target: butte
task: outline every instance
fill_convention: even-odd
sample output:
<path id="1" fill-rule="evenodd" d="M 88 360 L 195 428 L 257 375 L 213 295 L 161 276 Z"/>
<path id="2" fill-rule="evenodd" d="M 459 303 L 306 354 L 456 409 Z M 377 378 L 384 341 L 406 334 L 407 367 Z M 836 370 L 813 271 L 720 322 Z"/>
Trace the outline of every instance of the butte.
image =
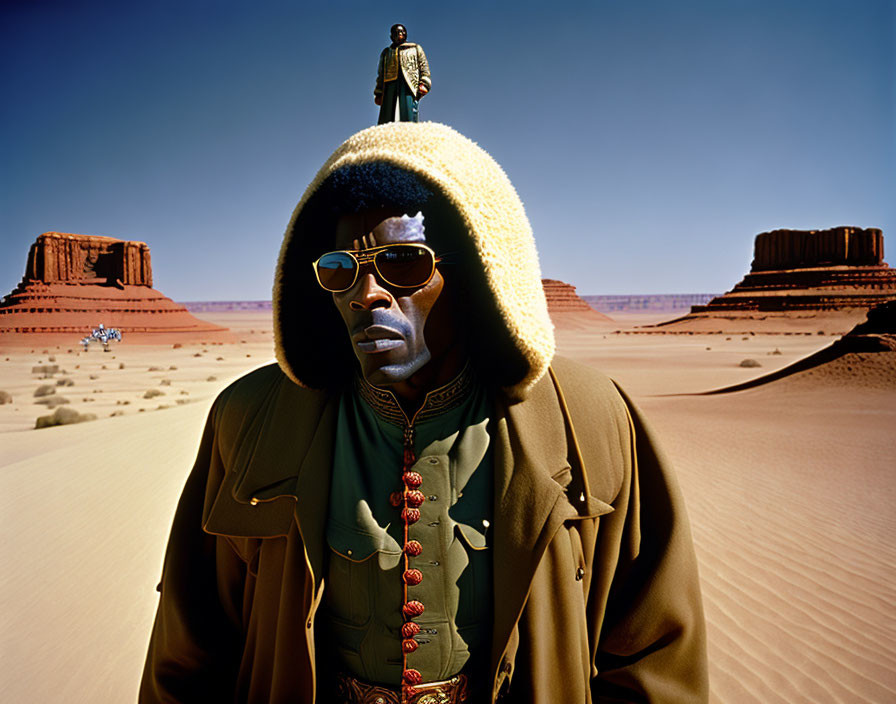
<path id="1" fill-rule="evenodd" d="M 573 329 L 581 329 L 590 327 L 596 324 L 605 326 L 613 323 L 612 319 L 596 310 L 577 294 L 575 287 L 562 281 L 550 279 L 541 279 L 547 302 L 549 315 L 556 328 Z"/>
<path id="2" fill-rule="evenodd" d="M 656 331 L 679 332 L 730 333 L 843 334 L 862 319 L 870 309 L 896 299 L 896 271 L 884 262 L 884 242 L 881 230 L 872 228 L 837 227 L 825 230 L 776 230 L 756 235 L 751 270 L 732 290 L 702 305 L 694 306 L 686 316 L 651 327 Z"/>
<path id="3" fill-rule="evenodd" d="M 36 336 L 87 335 L 100 324 L 121 330 L 126 339 L 156 342 L 163 336 L 180 340 L 203 338 L 219 339 L 228 329 L 197 319 L 181 306 L 152 287 L 152 273 L 149 247 L 146 243 L 105 237 L 53 232 L 48 232 L 39 236 L 29 251 L 24 277 L 17 287 L 0 301 L 0 335 L 8 342 L 14 338 L 31 339 Z"/>

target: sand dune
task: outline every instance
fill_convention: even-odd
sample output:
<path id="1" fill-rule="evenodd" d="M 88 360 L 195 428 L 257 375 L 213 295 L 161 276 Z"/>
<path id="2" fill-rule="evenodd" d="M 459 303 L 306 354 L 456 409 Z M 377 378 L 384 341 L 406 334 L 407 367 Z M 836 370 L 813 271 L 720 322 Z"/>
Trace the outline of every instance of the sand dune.
<path id="1" fill-rule="evenodd" d="M 679 472 L 693 526 L 704 591 L 710 640 L 712 701 L 717 702 L 890 702 L 896 700 L 896 481 L 892 470 L 896 441 L 896 399 L 893 389 L 807 382 L 796 385 L 774 384 L 717 396 L 682 395 L 742 382 L 786 367 L 830 344 L 827 336 L 624 335 L 600 328 L 560 329 L 560 351 L 609 372 L 633 393 L 658 431 Z M 13 403 L 0 406 L 0 498 L 4 536 L 0 590 L 4 667 L 0 682 L 5 701 L 76 702 L 134 701 L 157 595 L 155 591 L 171 518 L 212 398 L 231 378 L 271 358 L 271 339 L 263 314 L 206 316 L 233 329 L 243 343 L 189 347 L 123 345 L 105 355 L 93 352 L 78 357 L 56 349 L 57 364 L 66 366 L 76 385 L 56 390 L 72 398 L 72 406 L 101 416 L 94 422 L 31 431 L 37 414 L 49 412 L 30 396 L 42 381 L 31 374 L 31 367 L 48 359 L 42 348 L 0 348 L 0 388 L 12 391 Z M 165 397 L 141 398 L 149 387 L 166 391 Z M 744 358 L 755 358 L 761 368 L 739 367 Z M 189 403 L 157 409 L 180 397 Z"/>

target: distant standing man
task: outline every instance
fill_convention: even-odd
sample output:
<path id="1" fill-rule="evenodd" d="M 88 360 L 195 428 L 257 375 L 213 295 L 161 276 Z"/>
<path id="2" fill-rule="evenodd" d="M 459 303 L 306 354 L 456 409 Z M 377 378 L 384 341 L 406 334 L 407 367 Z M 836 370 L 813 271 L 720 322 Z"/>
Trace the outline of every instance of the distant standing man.
<path id="1" fill-rule="evenodd" d="M 425 53 L 420 45 L 407 41 L 407 30 L 402 24 L 396 24 L 391 27 L 390 36 L 393 43 L 383 50 L 379 58 L 376 85 L 374 95 L 375 103 L 380 106 L 378 125 L 395 121 L 418 121 L 418 100 L 431 89 L 431 77 Z"/>

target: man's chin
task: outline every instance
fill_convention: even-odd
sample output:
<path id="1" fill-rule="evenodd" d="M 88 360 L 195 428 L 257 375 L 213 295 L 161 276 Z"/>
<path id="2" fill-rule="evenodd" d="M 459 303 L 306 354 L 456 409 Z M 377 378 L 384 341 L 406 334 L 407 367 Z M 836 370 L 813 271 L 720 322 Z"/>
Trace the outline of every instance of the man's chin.
<path id="1" fill-rule="evenodd" d="M 390 363 L 386 360 L 380 363 L 373 359 L 369 358 L 363 361 L 361 365 L 363 374 L 366 381 L 375 386 L 387 387 L 407 381 L 429 361 L 428 353 L 412 360 Z"/>

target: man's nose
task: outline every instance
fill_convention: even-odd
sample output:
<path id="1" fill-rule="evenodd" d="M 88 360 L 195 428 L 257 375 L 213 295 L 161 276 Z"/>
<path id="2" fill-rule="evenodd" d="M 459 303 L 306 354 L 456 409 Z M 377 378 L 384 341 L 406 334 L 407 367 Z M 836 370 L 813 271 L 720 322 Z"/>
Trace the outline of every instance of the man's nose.
<path id="1" fill-rule="evenodd" d="M 353 291 L 349 305 L 352 310 L 358 311 L 390 307 L 392 302 L 392 295 L 380 283 L 373 272 L 369 271 L 365 274 L 360 274 Z"/>

